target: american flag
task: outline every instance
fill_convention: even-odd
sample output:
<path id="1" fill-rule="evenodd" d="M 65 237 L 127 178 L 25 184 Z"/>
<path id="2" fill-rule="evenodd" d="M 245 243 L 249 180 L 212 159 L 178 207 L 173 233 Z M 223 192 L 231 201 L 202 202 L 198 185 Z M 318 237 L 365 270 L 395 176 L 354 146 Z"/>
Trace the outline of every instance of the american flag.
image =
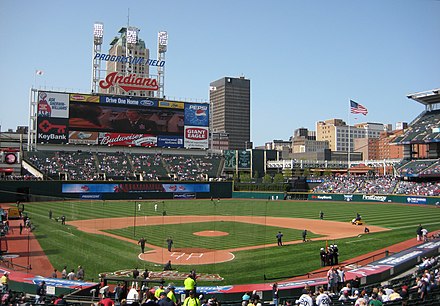
<path id="1" fill-rule="evenodd" d="M 366 115 L 368 114 L 368 110 L 362 105 L 352 100 L 350 100 L 350 105 L 351 113 L 356 114 L 361 114 Z"/>

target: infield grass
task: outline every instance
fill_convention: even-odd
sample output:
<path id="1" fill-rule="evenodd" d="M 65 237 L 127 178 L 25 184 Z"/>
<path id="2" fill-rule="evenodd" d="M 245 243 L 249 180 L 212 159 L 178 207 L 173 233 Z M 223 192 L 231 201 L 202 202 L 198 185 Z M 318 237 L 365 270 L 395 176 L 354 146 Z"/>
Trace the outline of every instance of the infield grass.
<path id="1" fill-rule="evenodd" d="M 161 216 L 164 210 L 169 216 L 179 215 L 267 216 L 318 219 L 320 210 L 324 212 L 326 220 L 349 222 L 359 212 L 367 224 L 389 228 L 389 231 L 332 241 L 328 243 L 337 243 L 340 251 L 340 262 L 415 237 L 416 226 L 420 223 L 430 231 L 440 230 L 440 209 L 436 207 L 382 203 L 267 201 L 263 200 L 223 199 L 219 202 L 206 200 L 136 201 L 68 201 L 29 203 L 25 204 L 25 211 L 36 226 L 35 234 L 54 267 L 60 271 L 65 264 L 69 269 L 84 265 L 87 279 L 96 281 L 99 273 L 127 269 L 139 268 L 160 271 L 162 266 L 142 261 L 137 258 L 139 247 L 136 243 L 132 243 L 105 236 L 84 233 L 69 225 L 65 226 L 48 218 L 48 213 L 51 209 L 55 218 L 65 214 L 67 221 L 116 217 L 151 216 Z M 289 245 L 283 248 L 271 247 L 235 252 L 235 259 L 229 262 L 198 266 L 174 266 L 178 271 L 187 272 L 194 268 L 201 273 L 217 273 L 225 279 L 218 284 L 264 283 L 264 277 L 280 277 L 302 274 L 318 269 L 320 264 L 319 249 L 324 246 L 322 241 L 313 241 L 309 243 Z M 144 227 L 137 227 L 134 236 L 133 224 L 127 224 L 127 228 L 115 231 L 120 235 L 137 241 L 142 235 L 148 235 L 148 242 L 157 245 L 164 246 L 164 239 L 170 235 L 175 239 L 175 247 L 184 246 L 183 241 L 190 238 L 193 232 L 202 230 L 206 224 L 193 224 L 186 224 Z M 211 247 L 215 245 L 219 249 L 226 249 L 239 244 L 253 236 L 259 236 L 258 241 L 276 242 L 275 235 L 279 229 L 260 225 L 256 228 L 240 229 L 236 232 L 245 232 L 247 236 L 237 236 L 233 239 L 222 240 L 217 237 L 202 237 L 208 239 L 199 242 L 204 247 Z M 230 231 L 221 229 L 222 223 L 230 227 L 240 227 L 244 224 L 237 222 L 215 222 L 215 230 Z M 281 229 L 285 236 L 292 235 L 300 239 L 300 232 L 287 234 L 289 229 Z M 154 204 L 158 204 L 158 212 L 154 211 Z M 185 237 L 181 241 L 175 237 Z"/>

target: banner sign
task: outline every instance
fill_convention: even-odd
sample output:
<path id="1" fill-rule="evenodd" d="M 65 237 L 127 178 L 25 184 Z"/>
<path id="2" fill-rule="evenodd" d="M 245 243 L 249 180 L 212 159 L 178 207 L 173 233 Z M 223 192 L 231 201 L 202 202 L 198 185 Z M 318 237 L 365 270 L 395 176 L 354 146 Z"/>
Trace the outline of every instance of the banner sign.
<path id="1" fill-rule="evenodd" d="M 207 127 L 188 126 L 185 126 L 184 135 L 185 135 L 184 142 L 185 148 L 189 148 L 190 149 L 194 148 L 203 149 L 207 149 L 208 145 L 209 131 Z"/>
<path id="2" fill-rule="evenodd" d="M 103 193 L 126 193 L 149 192 L 158 192 L 181 193 L 210 192 L 210 184 L 173 184 L 151 183 L 99 183 L 95 184 L 89 183 L 84 184 L 62 184 L 62 193 L 69 193 L 92 194 L 94 196 Z"/>
<path id="3" fill-rule="evenodd" d="M 159 101 L 159 107 L 166 108 L 183 109 L 184 109 L 184 103 L 180 102 L 168 101 Z"/>
<path id="4" fill-rule="evenodd" d="M 100 97 L 97 95 L 78 94 L 70 94 L 69 96 L 69 100 L 75 102 L 95 103 L 99 103 L 100 101 Z"/>
<path id="5" fill-rule="evenodd" d="M 140 106 L 153 107 L 157 107 L 158 105 L 158 99 L 150 99 L 135 97 L 113 96 L 100 96 L 100 103 L 110 104 L 129 105 Z"/>
<path id="6" fill-rule="evenodd" d="M 124 133 L 108 133 L 99 133 L 99 138 L 98 142 L 100 145 L 115 146 L 122 146 L 145 147 L 157 147 L 157 137 L 153 135 L 149 134 L 138 134 L 130 133 L 132 134 Z"/>
<path id="7" fill-rule="evenodd" d="M 196 194 L 194 193 L 183 193 L 181 194 L 177 193 L 173 195 L 173 198 L 176 199 L 196 199 Z"/>
<path id="8" fill-rule="evenodd" d="M 414 204 L 427 204 L 427 200 L 426 198 L 418 197 L 407 197 L 407 203 Z"/>
<path id="9" fill-rule="evenodd" d="M 201 126 L 205 127 L 209 126 L 209 108 L 208 104 L 204 104 L 186 103 L 185 106 L 185 125 L 188 126 Z"/>
<path id="10" fill-rule="evenodd" d="M 38 118 L 37 129 L 37 141 L 52 144 L 66 144 L 68 139 L 68 119 L 62 118 L 46 118 Z"/>
<path id="11" fill-rule="evenodd" d="M 178 148 L 182 148 L 183 146 L 183 141 L 184 143 L 183 137 L 178 136 L 174 136 L 170 135 L 171 136 L 158 136 L 157 139 L 157 146 L 160 147 Z"/>
<path id="12" fill-rule="evenodd" d="M 210 185 L 208 184 L 163 184 L 163 185 L 165 192 L 181 193 L 194 192 L 209 192 L 210 190 Z"/>
<path id="13" fill-rule="evenodd" d="M 60 93 L 48 92 L 39 92 L 38 95 L 37 116 L 40 117 L 63 118 L 69 118 L 69 95 Z"/>
<path id="14" fill-rule="evenodd" d="M 69 143 L 74 144 L 85 144 L 87 145 L 98 144 L 98 139 L 99 133 L 97 132 L 77 131 L 69 131 Z"/>
<path id="15" fill-rule="evenodd" d="M 139 76 L 135 74 L 124 75 L 117 72 L 112 72 L 107 75 L 105 79 L 99 82 L 99 87 L 102 89 L 107 89 L 113 86 L 117 86 L 127 92 L 132 91 L 156 91 L 159 89 L 157 80 L 153 78 L 143 77 Z"/>
<path id="16" fill-rule="evenodd" d="M 162 61 L 154 59 L 146 59 L 142 57 L 136 57 L 120 55 L 116 56 L 116 55 L 105 54 L 99 53 L 95 53 L 94 59 L 98 59 L 103 61 L 107 61 L 119 63 L 126 63 L 138 65 L 146 65 L 151 66 L 164 67 L 165 65 L 165 61 Z"/>

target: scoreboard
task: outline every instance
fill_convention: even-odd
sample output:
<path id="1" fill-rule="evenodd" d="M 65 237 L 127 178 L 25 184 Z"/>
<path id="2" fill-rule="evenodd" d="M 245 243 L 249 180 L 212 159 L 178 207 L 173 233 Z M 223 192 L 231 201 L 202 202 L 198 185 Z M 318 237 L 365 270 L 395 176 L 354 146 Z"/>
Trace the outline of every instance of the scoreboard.
<path id="1" fill-rule="evenodd" d="M 158 147 L 198 149 L 207 149 L 209 132 L 209 104 L 174 101 L 153 98 L 120 96 L 99 94 L 66 93 L 49 91 L 39 91 L 37 107 L 37 142 L 41 144 L 80 144 L 108 146 Z"/>

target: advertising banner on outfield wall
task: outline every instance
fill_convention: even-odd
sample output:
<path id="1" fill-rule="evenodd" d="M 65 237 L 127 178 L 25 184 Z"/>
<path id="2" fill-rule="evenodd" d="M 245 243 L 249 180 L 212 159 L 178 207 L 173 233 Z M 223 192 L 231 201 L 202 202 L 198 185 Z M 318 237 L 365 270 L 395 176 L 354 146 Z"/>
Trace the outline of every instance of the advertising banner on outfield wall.
<path id="1" fill-rule="evenodd" d="M 62 184 L 62 193 L 76 193 L 85 194 L 90 193 L 94 194 L 107 193 L 126 193 L 149 192 L 181 193 L 210 192 L 210 184 L 173 184 L 151 183 L 100 183 L 96 184 L 88 183 L 83 184 Z"/>
<path id="2" fill-rule="evenodd" d="M 439 205 L 438 197 L 409 196 L 395 195 L 378 195 L 356 194 L 308 194 L 308 200 L 317 201 L 339 201 L 352 202 L 350 201 L 359 202 L 367 202 L 390 203 L 397 203 L 416 204 L 420 205 L 429 204 Z"/>

